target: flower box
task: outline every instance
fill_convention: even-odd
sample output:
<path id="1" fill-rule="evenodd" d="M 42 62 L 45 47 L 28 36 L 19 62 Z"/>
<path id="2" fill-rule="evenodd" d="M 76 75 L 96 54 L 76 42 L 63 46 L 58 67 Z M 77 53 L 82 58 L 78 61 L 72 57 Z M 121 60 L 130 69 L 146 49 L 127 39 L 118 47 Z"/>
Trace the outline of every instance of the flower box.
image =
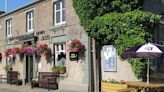
<path id="1" fill-rule="evenodd" d="M 102 92 L 119 92 L 119 90 L 126 89 L 128 88 L 128 85 L 126 84 L 114 83 L 102 82 L 101 88 L 102 90 Z"/>

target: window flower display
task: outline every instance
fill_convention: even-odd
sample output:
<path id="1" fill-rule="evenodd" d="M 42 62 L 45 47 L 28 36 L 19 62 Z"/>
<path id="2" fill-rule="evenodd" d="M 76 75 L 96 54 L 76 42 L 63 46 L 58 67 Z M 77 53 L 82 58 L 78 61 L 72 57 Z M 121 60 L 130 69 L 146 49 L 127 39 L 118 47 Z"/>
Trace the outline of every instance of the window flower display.
<path id="1" fill-rule="evenodd" d="M 79 41 L 81 40 L 71 40 L 70 42 L 69 40 L 68 46 L 68 50 L 72 52 L 81 52 L 85 51 L 85 46 Z"/>

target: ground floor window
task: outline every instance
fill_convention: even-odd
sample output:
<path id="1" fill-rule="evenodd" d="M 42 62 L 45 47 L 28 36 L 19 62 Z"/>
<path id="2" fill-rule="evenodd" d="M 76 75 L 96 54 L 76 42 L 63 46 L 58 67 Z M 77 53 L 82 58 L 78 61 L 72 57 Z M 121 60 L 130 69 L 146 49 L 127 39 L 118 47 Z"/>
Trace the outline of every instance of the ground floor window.
<path id="1" fill-rule="evenodd" d="M 11 57 L 7 57 L 6 60 L 6 65 L 11 65 L 12 63 L 12 58 Z"/>
<path id="2" fill-rule="evenodd" d="M 66 60 L 66 43 L 55 43 L 54 46 L 54 65 L 59 66 L 65 66 Z"/>
<path id="3" fill-rule="evenodd" d="M 6 66 L 4 67 L 5 71 L 9 71 L 12 70 L 12 66 L 13 62 L 12 57 L 7 57 L 6 60 Z"/>

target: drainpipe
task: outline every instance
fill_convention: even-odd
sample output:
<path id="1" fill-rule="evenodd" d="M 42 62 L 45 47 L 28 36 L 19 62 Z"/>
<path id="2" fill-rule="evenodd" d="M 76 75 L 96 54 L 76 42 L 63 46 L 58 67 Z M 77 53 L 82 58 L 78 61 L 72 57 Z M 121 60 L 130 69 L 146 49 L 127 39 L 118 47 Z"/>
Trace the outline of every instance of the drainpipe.
<path id="1" fill-rule="evenodd" d="M 96 54 L 96 48 L 95 47 L 96 43 L 94 38 L 92 38 L 92 42 L 93 42 L 92 46 L 93 50 L 92 48 L 93 58 L 93 65 L 94 79 L 94 92 L 99 92 L 99 90 L 98 86 L 99 86 L 97 82 L 98 81 L 97 78 L 98 80 L 97 71 L 97 67 Z"/>
<path id="2" fill-rule="evenodd" d="M 23 79 L 22 84 L 25 85 L 26 72 L 26 56 L 25 54 L 23 61 L 23 76 L 22 81 Z"/>
<path id="3" fill-rule="evenodd" d="M 92 64 L 91 57 L 92 59 L 91 54 L 91 43 L 90 45 L 91 41 L 91 40 L 89 36 L 88 37 L 88 62 L 89 60 L 88 64 L 89 62 L 88 67 L 89 70 L 88 71 L 89 79 L 88 84 L 89 82 L 88 91 L 88 92 L 92 92 L 92 73 L 91 75 L 92 71 Z"/>

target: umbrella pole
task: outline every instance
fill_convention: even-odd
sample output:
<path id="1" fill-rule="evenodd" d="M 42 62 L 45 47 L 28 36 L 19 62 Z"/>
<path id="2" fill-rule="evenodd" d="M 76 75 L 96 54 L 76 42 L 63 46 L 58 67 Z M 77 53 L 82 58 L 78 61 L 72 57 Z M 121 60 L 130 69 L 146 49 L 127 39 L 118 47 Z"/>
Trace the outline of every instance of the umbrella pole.
<path id="1" fill-rule="evenodd" d="M 149 68 L 150 63 L 150 59 L 148 58 L 147 71 L 147 85 L 149 82 L 149 70 L 150 66 Z"/>

